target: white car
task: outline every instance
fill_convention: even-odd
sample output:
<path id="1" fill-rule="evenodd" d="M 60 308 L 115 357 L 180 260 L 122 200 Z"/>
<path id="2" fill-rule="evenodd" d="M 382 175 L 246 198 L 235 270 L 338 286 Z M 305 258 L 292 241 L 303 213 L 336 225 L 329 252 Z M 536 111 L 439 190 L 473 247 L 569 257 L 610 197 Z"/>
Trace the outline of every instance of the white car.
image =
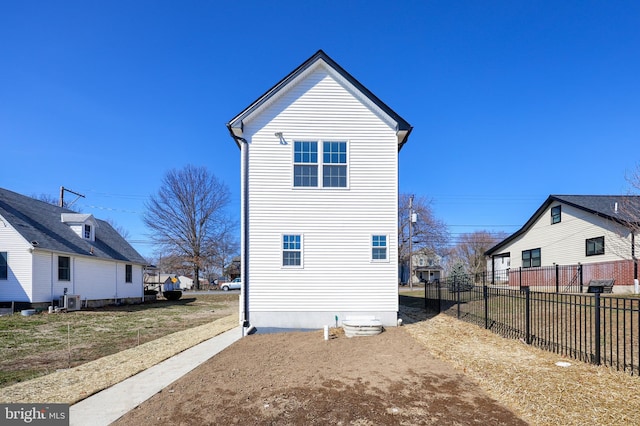
<path id="1" fill-rule="evenodd" d="M 239 290 L 241 287 L 242 283 L 241 278 L 236 278 L 230 282 L 223 283 L 221 287 L 223 291 L 235 290 Z"/>

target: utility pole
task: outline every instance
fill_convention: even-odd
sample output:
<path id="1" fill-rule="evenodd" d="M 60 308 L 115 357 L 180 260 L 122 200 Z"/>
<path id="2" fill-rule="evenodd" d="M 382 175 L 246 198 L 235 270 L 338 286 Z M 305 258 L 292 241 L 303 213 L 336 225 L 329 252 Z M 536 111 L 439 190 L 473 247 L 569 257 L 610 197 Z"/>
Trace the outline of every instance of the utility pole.
<path id="1" fill-rule="evenodd" d="M 410 290 L 413 290 L 413 263 L 412 259 L 413 229 L 414 216 L 413 211 L 413 203 L 414 195 L 411 195 L 409 201 L 409 278 Z"/>
<path id="2" fill-rule="evenodd" d="M 75 200 L 74 200 L 66 206 L 69 207 L 79 199 L 80 197 L 85 198 L 85 196 L 83 195 L 68 189 L 61 186 L 60 188 L 59 207 L 65 207 L 64 204 L 64 193 L 65 191 L 73 194 L 77 196 Z"/>

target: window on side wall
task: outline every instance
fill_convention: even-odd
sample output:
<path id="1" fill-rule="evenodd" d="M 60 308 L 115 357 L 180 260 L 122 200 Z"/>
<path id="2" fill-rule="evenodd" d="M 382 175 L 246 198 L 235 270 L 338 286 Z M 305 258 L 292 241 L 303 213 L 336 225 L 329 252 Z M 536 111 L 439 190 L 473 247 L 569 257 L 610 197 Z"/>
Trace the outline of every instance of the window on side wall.
<path id="1" fill-rule="evenodd" d="M 70 258 L 65 256 L 58 256 L 58 281 L 70 281 Z"/>
<path id="2" fill-rule="evenodd" d="M 522 267 L 524 268 L 537 267 L 541 266 L 541 248 L 536 248 L 538 249 L 526 250 L 522 252 Z"/>
<path id="3" fill-rule="evenodd" d="M 294 187 L 318 187 L 318 162 L 317 141 L 294 141 Z"/>
<path id="4" fill-rule="evenodd" d="M 372 254 L 372 261 L 387 261 L 387 235 L 372 235 L 372 248 L 371 246 Z"/>
<path id="5" fill-rule="evenodd" d="M 347 141 L 294 141 L 293 172 L 293 187 L 299 187 L 346 188 L 348 185 L 348 174 Z M 321 146 L 321 151 L 320 156 L 318 150 Z"/>
<path id="6" fill-rule="evenodd" d="M 132 283 L 132 265 L 128 264 L 126 265 L 125 266 L 125 282 L 128 283 Z"/>
<path id="7" fill-rule="evenodd" d="M 282 267 L 298 267 L 302 266 L 302 240 L 301 235 L 297 234 L 288 234 L 282 236 Z"/>
<path id="8" fill-rule="evenodd" d="M 8 278 L 8 253 L 6 252 L 0 252 L 0 280 L 7 280 Z"/>
<path id="9" fill-rule="evenodd" d="M 604 236 L 592 238 L 586 240 L 586 256 L 602 255 L 605 254 Z"/>
<path id="10" fill-rule="evenodd" d="M 329 142 L 323 142 L 323 187 L 347 187 L 347 151 L 346 142 L 340 142 L 333 141 Z"/>
<path id="11" fill-rule="evenodd" d="M 552 207 L 551 210 L 551 224 L 561 223 L 561 207 L 559 204 L 558 206 Z"/>

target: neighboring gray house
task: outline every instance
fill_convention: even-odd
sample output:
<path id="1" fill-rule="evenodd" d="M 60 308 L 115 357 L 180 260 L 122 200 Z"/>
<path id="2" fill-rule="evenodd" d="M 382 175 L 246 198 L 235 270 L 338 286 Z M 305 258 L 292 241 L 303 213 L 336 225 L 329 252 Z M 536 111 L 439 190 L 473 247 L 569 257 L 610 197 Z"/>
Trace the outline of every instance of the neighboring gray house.
<path id="1" fill-rule="evenodd" d="M 0 188 L 0 302 L 20 302 L 38 306 L 45 306 L 58 301 L 63 294 L 78 295 L 84 306 L 97 306 L 113 302 L 138 302 L 143 300 L 143 271 L 146 261 L 109 223 L 95 218 L 89 214 L 82 214 Z"/>
<path id="2" fill-rule="evenodd" d="M 241 321 L 245 326 L 291 328 L 320 328 L 324 325 L 338 325 L 349 316 L 375 317 L 386 326 L 396 325 L 398 308 L 398 234 L 397 223 L 398 189 L 398 152 L 407 141 L 412 127 L 321 50 L 312 56 L 231 120 L 227 126 L 241 153 L 241 241 L 242 289 L 240 309 Z"/>
<path id="3" fill-rule="evenodd" d="M 640 226 L 640 196 L 590 195 L 550 195 L 522 228 L 486 252 L 488 271 L 496 277 L 500 275 L 499 271 L 508 268 L 512 270 L 561 265 L 573 265 L 610 264 L 615 266 L 617 291 L 631 290 L 623 286 L 633 286 L 638 278 L 637 261 L 640 245 L 636 234 Z M 610 275 L 614 272 L 602 272 Z"/>

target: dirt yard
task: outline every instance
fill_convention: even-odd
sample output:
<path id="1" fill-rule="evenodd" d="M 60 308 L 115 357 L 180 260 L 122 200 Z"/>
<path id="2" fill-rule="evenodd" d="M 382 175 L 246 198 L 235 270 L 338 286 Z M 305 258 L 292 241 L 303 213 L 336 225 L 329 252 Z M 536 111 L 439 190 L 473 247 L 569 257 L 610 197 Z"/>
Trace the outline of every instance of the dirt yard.
<path id="1" fill-rule="evenodd" d="M 640 398 L 638 377 L 569 359 L 527 345 L 518 340 L 504 339 L 491 332 L 443 314 L 430 318 L 407 297 L 401 296 L 400 313 L 405 324 L 373 337 L 346 338 L 339 330 L 332 330 L 332 339 L 324 341 L 322 332 L 253 335 L 238 341 L 118 420 L 118 425 L 296 424 L 389 425 L 398 424 L 468 424 L 595 425 L 640 425 Z M 88 363 L 0 389 L 0 402 L 53 402 L 73 404 L 192 346 L 237 326 L 237 317 L 233 315 L 188 329 Z"/>
<path id="2" fill-rule="evenodd" d="M 239 341 L 120 419 L 116 425 L 167 424 L 175 425 L 246 424 L 345 425 L 446 424 L 518 425 L 526 423 L 482 391 L 474 384 L 447 364 L 434 358 L 402 328 L 392 328 L 377 336 L 348 338 L 338 330 L 333 330 L 331 339 L 325 342 L 322 332 L 253 335 Z"/>

